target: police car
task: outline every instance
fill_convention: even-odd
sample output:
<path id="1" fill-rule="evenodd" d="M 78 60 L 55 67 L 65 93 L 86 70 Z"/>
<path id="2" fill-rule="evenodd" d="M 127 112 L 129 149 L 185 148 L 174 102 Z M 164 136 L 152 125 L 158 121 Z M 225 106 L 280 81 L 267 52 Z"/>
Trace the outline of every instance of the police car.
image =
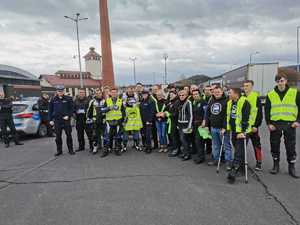
<path id="1" fill-rule="evenodd" d="M 47 135 L 47 125 L 42 123 L 38 108 L 38 104 L 37 102 L 38 98 L 33 98 L 31 99 L 27 99 L 24 101 L 17 101 L 13 102 L 13 118 L 14 122 L 17 132 L 27 135 L 30 134 L 35 134 L 41 137 L 43 137 Z"/>

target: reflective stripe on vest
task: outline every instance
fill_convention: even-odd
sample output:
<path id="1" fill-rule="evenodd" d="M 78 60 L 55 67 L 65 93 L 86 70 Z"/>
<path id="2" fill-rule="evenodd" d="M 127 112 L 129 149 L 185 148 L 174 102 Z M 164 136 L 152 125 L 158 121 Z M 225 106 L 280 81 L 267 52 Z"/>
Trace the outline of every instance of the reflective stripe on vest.
<path id="1" fill-rule="evenodd" d="M 281 120 L 286 121 L 292 121 L 290 122 L 296 121 L 298 114 L 298 108 L 296 102 L 297 90 L 293 88 L 289 88 L 289 89 L 282 100 L 281 101 L 280 97 L 276 91 L 274 90 L 268 93 L 268 96 L 271 103 L 270 117 L 271 121 L 277 121 Z"/>
<path id="2" fill-rule="evenodd" d="M 127 123 L 126 121 L 125 128 L 124 126 L 125 131 L 137 131 L 141 129 L 143 127 L 141 118 L 140 111 L 138 106 L 133 106 L 135 107 L 126 107 L 125 112 L 126 110 Z"/>
<path id="3" fill-rule="evenodd" d="M 235 125 L 235 132 L 240 133 L 242 132 L 242 110 L 244 105 L 247 100 L 246 97 L 241 96 L 238 101 L 237 104 L 236 114 Z M 232 100 L 229 100 L 227 104 L 227 130 L 230 131 L 231 131 L 230 121 L 230 117 L 232 105 Z M 246 133 L 250 133 L 251 131 L 250 123 L 247 129 L 246 128 Z"/>
<path id="4" fill-rule="evenodd" d="M 106 121 L 110 121 L 123 119 L 122 118 L 122 114 L 121 109 L 123 102 L 122 104 L 122 99 L 118 98 L 115 104 L 113 102 L 112 98 L 108 98 L 106 101 L 107 107 L 111 107 L 116 106 L 118 107 L 118 110 L 110 110 L 110 111 L 106 113 Z"/>
<path id="5" fill-rule="evenodd" d="M 247 99 L 251 106 L 251 111 L 249 119 L 249 125 L 252 126 L 254 125 L 257 117 L 258 110 L 257 106 L 257 102 L 259 95 L 259 93 L 257 92 L 252 91 L 247 97 Z"/>

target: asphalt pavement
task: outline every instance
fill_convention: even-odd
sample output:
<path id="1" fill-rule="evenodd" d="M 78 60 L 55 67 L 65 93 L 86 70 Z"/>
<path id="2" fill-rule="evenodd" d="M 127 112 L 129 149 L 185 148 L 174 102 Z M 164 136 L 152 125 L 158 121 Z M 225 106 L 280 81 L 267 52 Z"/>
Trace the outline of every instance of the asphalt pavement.
<path id="1" fill-rule="evenodd" d="M 255 174 L 250 171 L 249 183 L 245 184 L 242 176 L 235 185 L 226 184 L 226 168 L 222 168 L 220 174 L 216 174 L 214 167 L 209 167 L 205 164 L 196 165 L 191 161 L 183 162 L 176 158 L 168 158 L 166 154 L 156 152 L 149 155 L 131 150 L 120 157 L 111 154 L 107 158 L 101 159 L 99 155 L 94 156 L 85 151 L 70 157 L 65 148 L 63 156 L 54 159 L 55 147 L 54 138 L 26 138 L 24 146 L 13 146 L 6 150 L 1 144 L 0 152 L 0 225 L 139 225 L 208 225 L 212 224 L 225 225 L 261 225 L 268 224 L 277 225 L 300 224 L 300 180 L 291 179 L 287 173 L 287 166 L 284 147 L 282 151 L 281 173 L 275 176 L 268 173 L 272 165 L 268 141 L 269 135 L 264 128 L 261 132 L 264 153 L 263 172 Z M 251 168 L 255 165 L 253 149 L 249 144 L 248 153 Z M 297 138 L 297 150 L 300 146 L 300 135 L 298 131 Z M 300 165 L 298 161 L 297 169 L 300 173 Z"/>

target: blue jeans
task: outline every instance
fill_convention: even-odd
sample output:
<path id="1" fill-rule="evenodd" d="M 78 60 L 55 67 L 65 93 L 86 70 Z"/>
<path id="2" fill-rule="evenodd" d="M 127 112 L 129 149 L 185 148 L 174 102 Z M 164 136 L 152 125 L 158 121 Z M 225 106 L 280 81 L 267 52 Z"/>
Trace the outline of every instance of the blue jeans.
<path id="1" fill-rule="evenodd" d="M 159 139 L 160 145 L 165 145 L 166 147 L 167 143 L 166 130 L 166 122 L 164 121 L 156 121 L 156 126 Z"/>
<path id="2" fill-rule="evenodd" d="M 223 139 L 221 132 L 221 128 L 213 128 L 212 126 L 211 130 L 212 140 L 212 148 L 213 158 L 214 160 L 218 160 L 219 159 L 222 142 L 222 137 Z M 232 150 L 230 142 L 230 134 L 227 132 L 225 132 L 224 137 L 224 141 L 223 150 L 225 154 L 225 161 L 230 162 L 232 161 Z"/>

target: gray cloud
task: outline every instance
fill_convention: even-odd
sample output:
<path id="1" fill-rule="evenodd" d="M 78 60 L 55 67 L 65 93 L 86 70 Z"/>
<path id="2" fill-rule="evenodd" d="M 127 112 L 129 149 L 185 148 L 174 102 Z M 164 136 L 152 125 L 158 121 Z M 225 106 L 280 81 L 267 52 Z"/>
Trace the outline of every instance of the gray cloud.
<path id="1" fill-rule="evenodd" d="M 231 68 L 233 64 L 241 65 L 248 62 L 249 53 L 257 50 L 261 52 L 254 60 L 262 62 L 279 61 L 285 64 L 290 64 L 295 62 L 296 26 L 300 26 L 300 2 L 292 0 L 233 0 L 229 1 L 219 0 L 109 0 L 114 60 L 118 83 L 122 84 L 131 79 L 131 64 L 128 58 L 132 56 L 138 57 L 137 68 L 140 81 L 152 82 L 155 74 L 157 82 L 162 75 L 163 67 L 162 55 L 166 51 L 169 55 L 169 77 L 172 82 L 184 74 L 205 73 L 209 75 L 215 75 Z M 77 61 L 72 59 L 76 52 L 76 46 L 74 30 L 74 24 L 64 19 L 63 15 L 70 15 L 79 12 L 90 20 L 80 23 L 80 34 L 82 42 L 82 51 L 86 52 L 89 46 L 95 46 L 99 51 L 99 27 L 98 0 L 46 0 L 42 1 L 34 0 L 19 1 L 15 0 L 0 0 L 0 43 L 2 47 L 0 53 L 0 63 L 5 63 L 22 67 L 36 73 L 52 73 L 59 69 L 77 69 Z"/>

